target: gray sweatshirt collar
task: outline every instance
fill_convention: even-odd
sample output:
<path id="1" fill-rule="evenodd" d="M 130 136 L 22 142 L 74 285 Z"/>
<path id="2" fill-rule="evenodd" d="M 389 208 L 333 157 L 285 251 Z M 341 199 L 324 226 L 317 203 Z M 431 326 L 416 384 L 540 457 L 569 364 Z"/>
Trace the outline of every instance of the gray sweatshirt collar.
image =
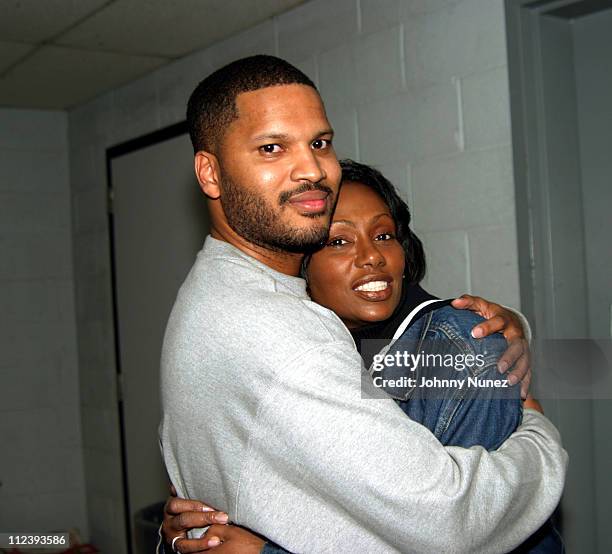
<path id="1" fill-rule="evenodd" d="M 301 298 L 309 299 L 306 289 L 306 283 L 303 278 L 287 275 L 273 269 L 245 253 L 239 249 L 227 242 L 213 238 L 211 235 L 207 235 L 203 250 L 208 256 L 219 256 L 228 259 L 238 259 L 246 262 L 272 278 L 278 283 L 280 290 Z"/>

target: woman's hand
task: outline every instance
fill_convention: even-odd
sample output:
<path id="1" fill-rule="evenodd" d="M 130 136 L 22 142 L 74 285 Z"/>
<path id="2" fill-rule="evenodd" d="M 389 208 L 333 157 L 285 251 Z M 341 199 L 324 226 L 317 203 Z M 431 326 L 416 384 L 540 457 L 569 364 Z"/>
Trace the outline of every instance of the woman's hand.
<path id="1" fill-rule="evenodd" d="M 512 311 L 498 304 L 490 302 L 480 297 L 465 294 L 452 301 L 452 307 L 459 309 L 469 309 L 487 320 L 472 328 L 472 335 L 476 338 L 481 338 L 497 332 L 502 332 L 507 341 L 508 347 L 498 361 L 498 368 L 501 373 L 505 373 L 512 368 L 507 377 L 511 386 L 521 381 L 521 395 L 523 399 L 527 398 L 531 379 L 530 354 L 529 346 L 519 317 Z"/>
<path id="2" fill-rule="evenodd" d="M 228 516 L 225 512 L 216 511 L 211 507 L 197 500 L 187 500 L 176 497 L 176 490 L 171 485 L 171 492 L 173 496 L 169 497 L 164 508 L 164 519 L 162 525 L 162 533 L 168 546 L 164 552 L 174 551 L 183 554 L 195 554 L 212 550 L 219 554 L 231 554 L 235 553 L 254 554 L 259 554 L 265 543 L 260 537 L 240 527 L 227 524 Z M 187 539 L 187 531 L 192 529 L 210 526 L 206 533 L 198 539 Z"/>
<path id="3" fill-rule="evenodd" d="M 528 394 L 527 398 L 524 400 L 523 405 L 524 408 L 528 408 L 533 409 L 540 412 L 540 413 L 544 414 L 544 411 L 542 406 L 539 401 L 534 398 L 531 394 Z"/>
<path id="4" fill-rule="evenodd" d="M 253 533 L 241 527 L 229 524 L 231 525 L 213 525 L 208 529 L 203 538 L 208 541 L 208 544 L 218 544 L 214 549 L 215 554 L 259 554 L 264 546 L 265 541 Z"/>
<path id="5" fill-rule="evenodd" d="M 170 546 L 164 550 L 169 553 L 173 550 L 182 554 L 206 551 L 219 543 L 209 544 L 209 538 L 191 539 L 187 538 L 187 531 L 193 528 L 205 527 L 215 524 L 225 524 L 229 521 L 226 513 L 217 511 L 200 501 L 183 499 L 176 497 L 176 491 L 171 485 L 171 492 L 173 496 L 169 497 L 164 508 L 164 519 L 162 525 L 162 533 L 166 543 Z"/>

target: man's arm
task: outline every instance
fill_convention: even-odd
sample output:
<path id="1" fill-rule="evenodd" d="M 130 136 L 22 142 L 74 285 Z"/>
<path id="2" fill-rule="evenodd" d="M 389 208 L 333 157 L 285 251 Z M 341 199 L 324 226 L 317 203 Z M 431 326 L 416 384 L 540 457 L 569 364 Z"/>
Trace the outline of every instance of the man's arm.
<path id="1" fill-rule="evenodd" d="M 405 551 L 509 551 L 536 530 L 555 509 L 562 491 L 567 457 L 555 428 L 544 416 L 526 409 L 523 424 L 497 451 L 488 453 L 482 448 L 443 447 L 427 429 L 409 420 L 390 399 L 374 400 L 379 394 L 368 378 L 363 379 L 363 397 L 360 378 L 355 372 L 356 354 L 340 343 L 303 353 L 291 366 L 278 372 L 279 379 L 259 409 L 247 464 L 242 472 L 235 520 L 293 551 L 344 551 L 352 544 L 356 549 L 378 546 Z"/>

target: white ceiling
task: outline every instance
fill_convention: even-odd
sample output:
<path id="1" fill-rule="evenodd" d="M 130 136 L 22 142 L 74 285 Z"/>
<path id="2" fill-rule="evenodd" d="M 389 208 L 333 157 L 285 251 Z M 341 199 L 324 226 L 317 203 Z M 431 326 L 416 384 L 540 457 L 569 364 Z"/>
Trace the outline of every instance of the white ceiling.
<path id="1" fill-rule="evenodd" d="M 162 65 L 200 49 L 300 4 L 306 0 L 0 0 L 0 106 L 58 109 L 68 108 L 145 74 Z"/>

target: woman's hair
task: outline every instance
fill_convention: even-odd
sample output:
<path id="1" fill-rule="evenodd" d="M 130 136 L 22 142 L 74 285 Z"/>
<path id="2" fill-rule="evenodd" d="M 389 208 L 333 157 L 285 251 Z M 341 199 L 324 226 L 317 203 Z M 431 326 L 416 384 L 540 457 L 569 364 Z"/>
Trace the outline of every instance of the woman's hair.
<path id="1" fill-rule="evenodd" d="M 404 250 L 405 256 L 405 267 L 404 274 L 407 281 L 411 284 L 419 283 L 424 277 L 426 272 L 426 263 L 424 249 L 421 241 L 409 227 L 411 216 L 408 206 L 399 195 L 391 182 L 382 175 L 380 171 L 368 166 L 349 159 L 339 161 L 342 171 L 342 183 L 350 181 L 360 183 L 374 190 L 385 202 L 389 208 L 392 217 L 395 223 L 397 238 Z"/>

